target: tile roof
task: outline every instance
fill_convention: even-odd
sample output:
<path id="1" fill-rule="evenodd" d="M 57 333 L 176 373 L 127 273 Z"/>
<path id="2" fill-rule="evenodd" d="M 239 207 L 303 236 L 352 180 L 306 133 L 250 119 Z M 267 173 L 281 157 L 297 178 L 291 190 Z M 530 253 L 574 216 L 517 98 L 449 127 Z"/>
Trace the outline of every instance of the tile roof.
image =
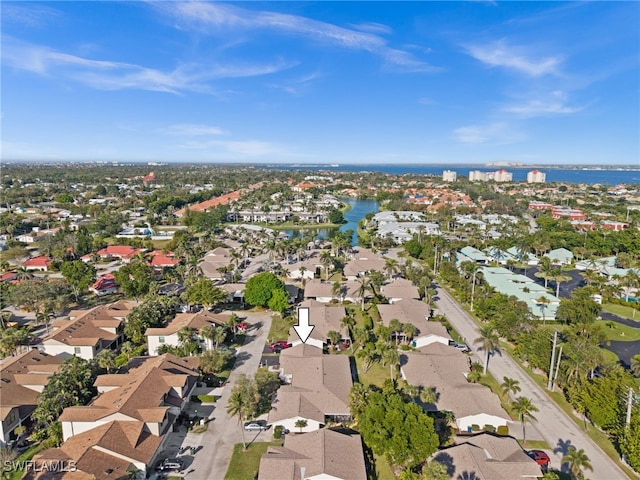
<path id="1" fill-rule="evenodd" d="M 198 331 L 203 327 L 207 325 L 217 326 L 226 324 L 230 318 L 230 314 L 216 314 L 204 309 L 194 313 L 181 313 L 176 315 L 174 319 L 169 322 L 166 327 L 158 328 L 148 328 L 145 332 L 145 336 L 170 335 L 176 333 L 183 327 L 188 327 Z"/>
<path id="2" fill-rule="evenodd" d="M 332 478 L 344 480 L 366 480 L 367 478 L 361 437 L 356 434 L 348 435 L 328 429 L 321 429 L 316 431 L 299 435 L 287 435 L 283 447 L 269 447 L 266 453 L 261 457 L 258 480 L 301 480 L 301 469 L 304 468 L 304 478 Z"/>

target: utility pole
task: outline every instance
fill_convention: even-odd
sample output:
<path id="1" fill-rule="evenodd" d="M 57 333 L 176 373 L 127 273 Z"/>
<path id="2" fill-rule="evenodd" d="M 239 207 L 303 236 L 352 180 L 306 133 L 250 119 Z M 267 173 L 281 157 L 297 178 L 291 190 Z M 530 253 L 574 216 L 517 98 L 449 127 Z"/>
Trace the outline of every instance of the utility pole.
<path id="1" fill-rule="evenodd" d="M 550 367 L 549 374 L 548 383 L 547 387 L 550 391 L 552 388 L 553 375 L 555 364 L 556 347 L 558 331 L 555 331 L 554 334 L 552 350 L 552 354 Z"/>
<path id="2" fill-rule="evenodd" d="M 629 387 L 628 399 L 627 404 L 626 421 L 625 428 L 628 430 L 630 426 L 631 416 L 632 407 L 633 403 L 633 388 Z"/>
<path id="3" fill-rule="evenodd" d="M 558 373 L 561 360 L 563 345 L 560 345 L 560 349 L 558 355 L 556 367 L 555 372 L 552 383 L 552 391 L 556 390 L 555 389 L 555 384 L 557 380 Z"/>
<path id="4" fill-rule="evenodd" d="M 437 242 L 435 246 L 434 261 L 433 273 L 434 277 L 436 275 L 437 267 L 437 259 L 438 247 Z"/>

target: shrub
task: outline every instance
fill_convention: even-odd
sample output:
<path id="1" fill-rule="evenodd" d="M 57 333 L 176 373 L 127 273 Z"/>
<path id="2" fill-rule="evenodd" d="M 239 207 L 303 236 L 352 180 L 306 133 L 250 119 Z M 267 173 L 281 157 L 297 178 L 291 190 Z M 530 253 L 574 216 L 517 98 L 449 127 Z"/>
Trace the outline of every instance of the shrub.
<path id="1" fill-rule="evenodd" d="M 493 425 L 486 424 L 483 428 L 484 431 L 493 433 L 494 431 L 495 433 L 496 429 Z"/>
<path id="2" fill-rule="evenodd" d="M 471 428 L 473 432 L 477 432 L 480 431 L 480 426 L 476 424 L 472 424 L 471 427 Z"/>
<path id="3" fill-rule="evenodd" d="M 274 427 L 273 435 L 275 439 L 281 439 L 283 436 L 283 432 L 284 428 L 282 425 L 278 425 Z"/>
<path id="4" fill-rule="evenodd" d="M 508 436 L 509 434 L 509 429 L 507 425 L 502 425 L 497 427 L 497 434 L 503 436 Z"/>

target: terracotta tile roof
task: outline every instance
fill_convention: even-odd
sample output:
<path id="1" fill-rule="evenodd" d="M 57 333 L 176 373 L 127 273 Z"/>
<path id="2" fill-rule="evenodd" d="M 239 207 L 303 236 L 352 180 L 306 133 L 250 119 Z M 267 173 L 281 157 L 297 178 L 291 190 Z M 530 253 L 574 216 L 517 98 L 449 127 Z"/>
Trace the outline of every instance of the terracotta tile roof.
<path id="1" fill-rule="evenodd" d="M 101 256 L 108 256 L 124 258 L 131 258 L 144 250 L 125 245 L 112 245 L 97 251 L 97 254 Z"/>
<path id="2" fill-rule="evenodd" d="M 222 195 L 200 203 L 192 205 L 186 208 L 181 209 L 173 213 L 177 216 L 183 216 L 186 212 L 187 208 L 191 211 L 205 211 L 213 207 L 221 205 L 226 205 L 233 202 L 238 200 L 242 191 L 238 190 L 228 194 Z"/>
<path id="3" fill-rule="evenodd" d="M 47 267 L 51 264 L 52 260 L 50 257 L 42 256 L 33 257 L 25 261 L 21 264 L 25 267 Z"/>

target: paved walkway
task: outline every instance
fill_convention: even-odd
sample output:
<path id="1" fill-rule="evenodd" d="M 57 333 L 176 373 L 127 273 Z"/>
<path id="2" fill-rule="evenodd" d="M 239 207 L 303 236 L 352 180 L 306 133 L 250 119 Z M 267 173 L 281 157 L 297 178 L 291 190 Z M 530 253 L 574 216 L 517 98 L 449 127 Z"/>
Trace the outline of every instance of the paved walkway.
<path id="1" fill-rule="evenodd" d="M 229 396 L 236 379 L 242 373 L 252 376 L 258 369 L 262 353 L 272 320 L 270 316 L 263 313 L 259 314 L 243 312 L 247 317 L 247 322 L 255 327 L 249 329 L 247 341 L 236 353 L 236 365 L 229 378 L 229 383 L 223 388 L 214 390 L 214 394 L 219 397 L 214 405 L 198 405 L 198 415 L 207 417 L 209 422 L 207 431 L 201 434 L 190 433 L 177 435 L 178 442 L 172 440 L 172 444 L 175 448 L 181 439 L 181 447 L 196 447 L 197 451 L 193 456 L 188 450 L 181 457 L 184 461 L 185 468 L 181 473 L 186 479 L 201 480 L 223 480 L 227 470 L 232 454 L 234 445 L 242 442 L 241 428 L 237 419 L 228 417 L 226 411 Z M 271 439 L 271 431 L 264 432 L 246 432 L 246 441 L 267 441 Z M 188 414 L 193 415 L 195 406 L 191 404 Z"/>
<path id="2" fill-rule="evenodd" d="M 507 353 L 501 355 L 492 355 L 489 364 L 489 370 L 499 382 L 505 376 L 519 380 L 522 391 L 517 395 L 528 397 L 539 410 L 535 415 L 538 420 L 526 426 L 528 439 L 538 435 L 554 449 L 548 452 L 551 458 L 551 467 L 561 469 L 561 459 L 571 446 L 584 450 L 594 470 L 585 472 L 589 478 L 607 480 L 623 480 L 629 478 L 548 396 L 545 391 L 532 380 Z M 484 362 L 484 352 L 478 350 L 474 342 L 479 337 L 476 323 L 466 311 L 442 288 L 437 288 L 439 299 L 436 303 L 437 309 L 446 316 L 451 324 L 473 350 L 473 356 L 479 361 Z M 514 424 L 511 434 L 521 437 L 521 430 Z"/>

